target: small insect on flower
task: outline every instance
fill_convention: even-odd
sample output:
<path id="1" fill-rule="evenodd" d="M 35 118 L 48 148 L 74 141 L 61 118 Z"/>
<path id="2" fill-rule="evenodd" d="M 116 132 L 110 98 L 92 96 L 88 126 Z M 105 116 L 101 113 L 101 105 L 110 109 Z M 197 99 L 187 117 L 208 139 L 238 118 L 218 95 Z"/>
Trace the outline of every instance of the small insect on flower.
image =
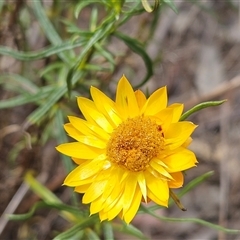
<path id="1" fill-rule="evenodd" d="M 92 101 L 83 97 L 77 97 L 78 105 L 86 120 L 69 115 L 69 123 L 65 124 L 65 130 L 76 142 L 62 144 L 56 148 L 60 152 L 71 157 L 78 166 L 65 178 L 64 185 L 74 187 L 75 192 L 84 193 L 82 200 L 84 204 L 90 203 L 90 214 L 99 213 L 100 220 L 111 220 L 118 216 L 128 224 L 134 218 L 142 201 L 146 202 L 153 201 L 157 204 L 167 207 L 171 189 L 182 187 L 184 179 L 182 171 L 195 166 L 197 161 L 194 153 L 186 148 L 191 142 L 190 136 L 196 127 L 192 122 L 179 120 L 183 110 L 183 104 L 175 103 L 167 107 L 167 92 L 166 87 L 159 88 L 147 99 L 141 90 L 134 91 L 124 75 L 118 83 L 115 102 L 95 87 L 91 87 Z"/>

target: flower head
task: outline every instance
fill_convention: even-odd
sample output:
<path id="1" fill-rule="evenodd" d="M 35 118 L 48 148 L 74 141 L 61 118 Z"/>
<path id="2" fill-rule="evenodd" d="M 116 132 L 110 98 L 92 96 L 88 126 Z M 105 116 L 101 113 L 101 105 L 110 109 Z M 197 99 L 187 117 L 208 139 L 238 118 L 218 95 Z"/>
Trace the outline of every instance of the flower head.
<path id="1" fill-rule="evenodd" d="M 123 75 L 118 84 L 115 103 L 95 87 L 91 87 L 92 100 L 81 97 L 77 99 L 79 107 L 86 120 L 69 115 L 69 122 L 64 126 L 66 131 L 76 142 L 62 144 L 57 147 L 58 151 L 71 157 L 78 166 L 66 177 L 64 185 L 75 187 L 75 192 L 84 193 L 82 200 L 85 204 L 91 203 L 90 210 L 91 215 L 98 212 L 101 220 L 111 220 L 119 215 L 127 224 L 133 219 L 142 201 L 147 202 L 151 200 L 160 205 L 168 207 L 169 189 L 182 187 L 184 179 L 182 172 L 196 165 L 197 161 L 194 153 L 186 148 L 191 141 L 190 136 L 196 127 L 193 123 L 186 121 L 178 122 L 183 110 L 183 104 L 175 103 L 167 107 L 167 96 L 166 87 L 159 88 L 147 99 L 141 90 L 134 91 L 128 81 Z"/>

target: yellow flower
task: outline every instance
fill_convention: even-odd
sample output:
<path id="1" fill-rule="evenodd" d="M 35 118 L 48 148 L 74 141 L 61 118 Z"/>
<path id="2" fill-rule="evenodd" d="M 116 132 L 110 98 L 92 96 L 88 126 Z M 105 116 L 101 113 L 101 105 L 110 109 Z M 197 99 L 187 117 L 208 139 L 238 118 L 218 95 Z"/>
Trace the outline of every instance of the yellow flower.
<path id="1" fill-rule="evenodd" d="M 118 215 L 128 224 L 136 214 L 142 201 L 147 202 L 151 200 L 162 206 L 168 206 L 169 188 L 180 188 L 183 184 L 183 171 L 196 165 L 197 161 L 194 153 L 186 148 L 191 141 L 190 136 L 196 127 L 193 123 L 186 121 L 178 122 L 183 110 L 183 104 L 175 103 L 167 107 L 167 96 L 166 87 L 159 88 L 147 99 L 141 90 L 134 91 L 128 81 L 123 75 L 118 84 L 115 103 L 95 87 L 91 87 L 92 100 L 81 97 L 77 99 L 79 107 L 86 120 L 75 117 L 69 115 L 69 122 L 64 126 L 66 131 L 76 142 L 62 144 L 56 148 L 61 153 L 71 157 L 78 166 L 66 177 L 64 185 L 75 187 L 75 192 L 84 193 L 82 200 L 84 204 L 91 203 L 90 210 L 91 214 L 99 213 L 100 220 L 111 220 Z"/>

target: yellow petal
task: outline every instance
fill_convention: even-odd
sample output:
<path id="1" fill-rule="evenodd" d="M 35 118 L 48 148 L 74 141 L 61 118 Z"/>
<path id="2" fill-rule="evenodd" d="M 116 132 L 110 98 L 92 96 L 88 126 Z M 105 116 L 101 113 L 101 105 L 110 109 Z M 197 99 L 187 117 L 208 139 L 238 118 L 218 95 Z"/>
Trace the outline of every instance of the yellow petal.
<path id="1" fill-rule="evenodd" d="M 179 103 L 175 103 L 168 106 L 168 108 L 170 108 L 174 110 L 173 112 L 173 116 L 172 120 L 173 124 L 174 122 L 178 122 L 181 116 L 183 111 L 184 105 Z"/>
<path id="2" fill-rule="evenodd" d="M 136 89 L 135 94 L 139 108 L 140 109 L 143 107 L 146 102 L 146 97 L 142 91 L 141 90 L 137 90 Z"/>
<path id="3" fill-rule="evenodd" d="M 105 200 L 105 198 L 104 200 L 101 196 L 99 197 L 94 201 L 91 203 L 90 207 L 90 211 L 91 215 L 101 211 L 103 208 L 103 204 Z"/>
<path id="4" fill-rule="evenodd" d="M 71 187 L 75 187 L 89 184 L 90 185 L 94 180 L 95 175 L 94 177 L 94 175 L 89 177 L 89 178 L 84 179 L 80 180 L 78 179 L 77 172 L 81 171 L 79 170 L 80 166 L 76 167 L 73 171 L 69 173 L 64 181 L 63 185 L 65 185 Z"/>
<path id="5" fill-rule="evenodd" d="M 167 131 L 169 127 L 172 122 L 173 116 L 173 110 L 170 108 L 166 108 L 162 110 L 153 117 L 157 117 L 156 119 L 156 123 L 161 126 L 162 129 L 164 133 L 165 132 Z"/>
<path id="6" fill-rule="evenodd" d="M 62 144 L 56 147 L 57 150 L 62 153 L 68 156 L 81 159 L 91 159 L 95 158 L 101 154 L 102 152 L 103 154 L 103 150 L 84 145 L 86 144 L 75 142 L 71 142 L 73 143 L 68 143 Z"/>
<path id="7" fill-rule="evenodd" d="M 137 175 L 133 173 L 130 173 L 126 180 L 125 179 L 126 184 L 124 188 L 122 204 L 123 208 L 123 216 L 129 208 L 133 200 L 133 196 L 134 197 L 137 185 Z"/>
<path id="8" fill-rule="evenodd" d="M 69 136 L 82 143 L 87 145 L 102 149 L 106 148 L 106 141 L 102 141 L 102 140 L 94 136 L 86 136 L 82 134 L 77 130 L 73 127 L 71 123 L 67 124 L 65 124 L 64 127 L 66 131 L 69 135 Z"/>
<path id="9" fill-rule="evenodd" d="M 84 120 L 77 117 L 72 116 L 68 116 L 69 120 L 73 127 L 77 129 L 77 131 L 81 132 L 84 135 L 92 135 L 104 140 L 108 141 L 110 137 L 110 135 L 101 128 L 96 125 L 97 124 L 92 124 Z"/>
<path id="10" fill-rule="evenodd" d="M 176 172 L 184 171 L 185 170 L 195 166 L 197 162 L 195 154 L 191 151 L 187 149 L 181 148 L 179 148 L 180 150 L 168 156 L 163 159 L 161 159 L 167 166 L 168 167 L 167 170 L 169 173 Z"/>
<path id="11" fill-rule="evenodd" d="M 158 164 L 162 166 L 166 169 L 168 168 L 166 164 L 164 164 L 158 157 L 157 160 L 156 160 Z M 170 154 L 169 153 L 169 155 L 170 155 Z M 164 155 L 164 157 L 165 157 L 165 156 Z"/>
<path id="12" fill-rule="evenodd" d="M 106 199 L 111 195 L 115 187 L 118 186 L 120 180 L 119 169 L 117 168 L 112 167 L 110 170 L 111 172 L 110 174 L 111 176 L 107 184 L 104 192 L 102 196 L 105 200 Z"/>
<path id="13" fill-rule="evenodd" d="M 108 210 L 104 209 L 104 211 L 106 211 L 108 215 L 108 220 L 111 220 L 115 218 L 121 211 L 123 207 L 122 201 L 122 197 L 120 194 L 119 196 L 113 203 L 115 204 L 112 204 L 111 208 Z"/>
<path id="14" fill-rule="evenodd" d="M 83 136 L 79 136 L 76 140 L 78 140 L 78 141 L 87 145 L 102 149 L 105 149 L 106 147 L 106 142 L 104 142 L 97 138 L 92 136 L 87 136 L 81 135 Z"/>
<path id="15" fill-rule="evenodd" d="M 81 165 L 74 169 L 66 178 L 63 185 L 74 186 L 82 185 L 82 181 L 95 175 L 100 171 L 101 171 L 106 161 L 105 162 L 105 157 L 106 156 L 102 155 L 98 157 Z"/>
<path id="16" fill-rule="evenodd" d="M 120 80 L 118 84 L 116 96 L 116 104 L 120 112 L 121 116 L 124 120 L 128 118 L 132 118 L 138 116 L 139 114 L 139 110 L 137 101 L 133 90 L 132 87 L 124 75 Z"/>
<path id="17" fill-rule="evenodd" d="M 173 180 L 170 180 L 168 183 L 169 188 L 179 188 L 183 186 L 184 178 L 182 172 L 174 172 L 176 173 L 171 173 L 171 174 L 173 178 Z"/>
<path id="18" fill-rule="evenodd" d="M 73 126 L 71 123 L 68 123 L 64 125 L 64 127 L 65 131 L 69 134 L 68 135 L 76 140 L 77 136 L 82 135 L 82 133 L 75 128 Z"/>
<path id="19" fill-rule="evenodd" d="M 120 183 L 123 183 L 126 178 L 129 174 L 129 172 L 127 171 L 122 171 L 121 180 L 120 178 Z"/>
<path id="20" fill-rule="evenodd" d="M 91 95 L 96 106 L 99 111 L 100 112 L 104 114 L 108 120 L 108 121 L 112 123 L 114 127 L 117 127 L 122 121 L 120 117 L 119 117 L 120 115 L 117 110 L 115 106 L 115 103 L 103 93 L 101 91 L 94 87 L 91 87 L 90 92 L 91 90 Z"/>
<path id="21" fill-rule="evenodd" d="M 193 122 L 183 121 L 184 122 L 171 123 L 167 131 L 164 133 L 165 139 L 166 150 L 173 150 L 182 145 L 190 136 L 194 130 L 197 126 L 192 123 Z"/>
<path id="22" fill-rule="evenodd" d="M 157 178 L 152 175 L 152 174 L 147 171 L 145 173 L 146 183 L 147 181 L 147 187 L 156 197 L 159 201 L 160 202 L 166 203 L 168 201 L 169 195 L 169 190 L 168 186 L 167 181 L 160 178 Z M 149 197 L 149 194 L 148 195 Z"/>
<path id="23" fill-rule="evenodd" d="M 135 192 L 134 196 L 131 202 L 130 207 L 126 213 L 124 214 L 123 212 L 123 217 L 126 223 L 129 224 L 132 220 L 136 214 L 139 208 L 141 202 L 142 196 L 140 189 L 139 190 L 138 186 Z"/>
<path id="24" fill-rule="evenodd" d="M 78 186 L 74 188 L 74 191 L 80 193 L 85 193 L 90 186 L 92 184 L 89 183 L 87 184 L 83 184 L 85 185 Z"/>
<path id="25" fill-rule="evenodd" d="M 108 212 L 114 208 L 118 203 L 119 205 L 119 200 L 120 202 L 121 210 L 123 207 L 122 201 L 123 197 L 122 198 L 123 194 L 124 188 L 120 188 L 122 189 L 118 191 L 118 195 L 115 195 L 115 198 L 111 198 L 115 200 L 110 201 L 107 199 L 106 198 L 104 204 L 104 208 L 103 210 L 107 212 Z M 114 209 L 112 215 L 115 212 Z M 119 210 L 118 212 L 115 216 L 120 212 Z"/>
<path id="26" fill-rule="evenodd" d="M 165 109 L 167 105 L 167 92 L 166 87 L 162 87 L 154 92 L 147 100 L 142 110 L 142 114 L 143 112 L 145 116 L 151 115 L 155 115 L 156 114 L 163 109 Z"/>
<path id="27" fill-rule="evenodd" d="M 112 173 L 111 168 L 105 170 L 103 165 L 103 171 L 101 168 L 98 172 L 96 176 L 94 176 L 94 180 L 92 182 L 91 188 L 87 189 L 88 191 L 92 191 L 92 189 L 101 182 L 107 181 L 105 189 L 104 188 L 104 193 L 106 190 L 108 189 L 106 189 L 108 185 L 109 181 L 110 176 L 112 179 Z M 77 186 L 75 189 L 75 191 L 80 189 L 84 189 L 84 186 Z M 94 201 L 94 200 L 99 197 L 98 196 L 93 200 L 89 201 L 91 202 Z M 89 193 L 87 193 L 85 197 L 86 198 L 87 198 Z M 90 194 L 90 197 L 92 197 L 92 194 Z M 90 187 L 90 184 L 87 185 Z M 95 186 L 92 185 L 96 184 L 95 185 Z"/>
<path id="28" fill-rule="evenodd" d="M 104 208 L 109 210 L 110 209 L 111 209 L 113 203 L 115 203 L 117 199 L 119 199 L 120 196 L 122 196 L 123 188 L 124 190 L 125 183 L 121 183 L 121 176 L 119 171 L 119 175 L 118 175 L 116 180 L 119 180 L 118 185 L 114 187 L 111 193 L 106 200 L 104 206 Z"/>
<path id="29" fill-rule="evenodd" d="M 173 179 L 171 175 L 168 173 L 166 169 L 159 164 L 153 159 L 152 159 L 150 163 L 150 166 L 159 173 L 164 176 L 170 179 Z"/>
<path id="30" fill-rule="evenodd" d="M 182 147 L 186 148 L 192 143 L 192 139 L 190 136 L 182 145 Z"/>
<path id="31" fill-rule="evenodd" d="M 98 111 L 94 103 L 90 100 L 86 98 L 80 97 L 77 98 L 78 102 L 78 105 L 82 113 L 86 119 L 88 121 L 91 123 L 96 123 L 103 129 L 108 133 L 112 133 L 113 129 L 112 125 L 109 122 L 106 118 L 102 113 Z"/>
<path id="32" fill-rule="evenodd" d="M 138 180 L 138 184 L 140 188 L 142 194 L 145 201 L 146 203 L 147 201 L 147 190 L 145 177 L 143 173 L 144 172 L 139 172 L 137 180 Z"/>
<path id="33" fill-rule="evenodd" d="M 89 160 L 84 159 L 81 159 L 72 157 L 72 160 L 78 165 L 79 165 Z"/>
<path id="34" fill-rule="evenodd" d="M 111 164 L 108 160 L 107 157 L 105 161 L 104 159 L 104 164 L 101 170 L 95 178 L 96 181 L 100 181 L 102 180 L 109 179 L 109 178 L 112 174 L 112 169 Z"/>
<path id="35" fill-rule="evenodd" d="M 91 185 L 87 190 L 84 195 L 82 199 L 82 202 L 85 204 L 89 203 L 95 200 L 101 195 L 102 195 L 105 189 L 106 185 L 108 181 L 109 180 L 103 180 L 101 181 L 96 181 L 91 184 Z"/>
<path id="36" fill-rule="evenodd" d="M 148 190 L 148 196 L 152 201 L 161 206 L 169 207 L 168 206 L 168 199 L 163 200 L 158 197 L 149 189 Z M 169 189 L 168 190 L 169 192 Z"/>
<path id="37" fill-rule="evenodd" d="M 99 213 L 99 217 L 101 221 L 107 220 L 108 218 L 108 213 L 103 211 L 100 211 Z"/>

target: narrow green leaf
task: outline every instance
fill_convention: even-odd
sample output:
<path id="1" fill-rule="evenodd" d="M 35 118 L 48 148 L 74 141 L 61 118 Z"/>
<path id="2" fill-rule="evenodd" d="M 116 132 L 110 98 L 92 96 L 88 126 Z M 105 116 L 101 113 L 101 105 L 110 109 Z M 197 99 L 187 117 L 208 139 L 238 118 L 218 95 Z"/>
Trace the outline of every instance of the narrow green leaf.
<path id="1" fill-rule="evenodd" d="M 78 69 L 75 68 L 75 66 L 71 68 L 68 73 L 65 79 L 66 79 L 67 89 L 68 98 L 70 99 L 71 97 L 72 88 L 77 81 L 75 83 L 73 79 L 77 77 L 78 75 L 80 80 L 80 77 L 81 79 L 80 75 L 83 75 L 84 72 L 87 72 L 85 68 L 83 70 L 82 68 L 78 70 Z M 90 52 L 89 54 L 91 54 Z"/>
<path id="2" fill-rule="evenodd" d="M 61 53 L 61 54 L 65 51 L 74 49 L 74 48 L 82 46 L 85 44 L 86 44 L 87 40 L 83 39 L 74 43 L 72 41 L 68 41 L 57 45 L 51 46 L 39 51 L 31 52 L 25 52 L 17 51 L 13 49 L 4 46 L 0 46 L 0 54 L 10 56 L 16 59 L 24 61 L 29 61 L 42 59 L 50 56 L 54 54 L 58 54 Z"/>
<path id="3" fill-rule="evenodd" d="M 91 13 L 90 24 L 89 28 L 91 32 L 94 32 L 95 31 L 97 27 L 98 15 L 98 9 L 95 7 L 94 6 Z"/>
<path id="4" fill-rule="evenodd" d="M 106 59 L 110 64 L 111 68 L 111 71 L 113 71 L 115 67 L 115 61 L 113 56 L 111 52 L 105 49 L 98 43 L 97 42 L 94 46 L 94 47 L 100 55 Z"/>
<path id="5" fill-rule="evenodd" d="M 123 16 L 119 19 L 118 24 L 118 28 L 128 21 L 131 17 L 138 15 L 139 15 L 145 12 L 145 10 L 146 9 L 142 8 L 141 3 L 140 1 L 135 1 L 135 2 L 131 0 L 127 2 L 131 2 L 131 5 L 130 4 L 129 9 L 127 12 L 126 10 L 122 10 L 123 14 Z M 133 4 L 135 3 L 135 5 L 132 5 Z"/>
<path id="6" fill-rule="evenodd" d="M 190 191 L 198 186 L 205 181 L 214 174 L 214 171 L 210 171 L 206 173 L 205 173 L 200 176 L 197 177 L 184 186 L 177 195 L 180 197 L 184 196 L 186 193 L 190 192 Z M 152 211 L 154 211 L 160 208 L 162 208 L 161 206 L 156 204 L 157 205 L 150 206 L 148 209 Z M 171 206 L 174 202 L 171 198 L 168 205 Z"/>
<path id="7" fill-rule="evenodd" d="M 56 135 L 57 143 L 60 144 L 65 143 L 69 140 L 68 139 L 65 132 L 63 127 L 64 123 L 64 119 L 63 114 L 61 110 L 62 109 L 59 109 L 56 114 L 56 116 L 54 124 L 56 128 Z M 68 157 L 62 154 L 60 155 L 63 161 L 63 163 L 68 174 L 71 170 L 72 172 L 73 167 L 72 160 Z"/>
<path id="8" fill-rule="evenodd" d="M 98 3 L 102 4 L 102 1 L 98 0 L 93 0 L 91 1 L 80 1 L 79 4 L 76 5 L 74 15 L 76 19 L 77 19 L 79 15 L 83 8 L 90 4 L 91 4 L 95 3 L 94 4 Z"/>
<path id="9" fill-rule="evenodd" d="M 86 220 L 76 224 L 71 228 L 64 232 L 58 235 L 53 239 L 55 240 L 62 240 L 71 239 L 75 237 L 78 232 L 86 228 L 93 226 L 99 219 L 97 215 L 93 215 L 86 219 Z"/>
<path id="10" fill-rule="evenodd" d="M 9 99 L 5 100 L 1 100 L 0 103 L 0 109 L 2 109 L 14 107 L 22 105 L 29 103 L 40 103 L 38 102 L 44 99 L 53 91 L 52 87 L 47 87 L 46 89 L 42 88 L 39 92 L 33 95 L 30 94 L 20 95 L 16 97 Z"/>
<path id="11" fill-rule="evenodd" d="M 95 43 L 99 42 L 102 38 L 109 36 L 111 33 L 111 31 L 115 21 L 114 15 L 113 14 L 109 16 L 103 22 L 96 30 L 92 36 L 84 47 L 84 48 L 77 60 L 77 64 L 75 66 L 77 70 L 81 65 L 81 61 L 82 62 L 85 56 Z"/>
<path id="12" fill-rule="evenodd" d="M 42 119 L 53 106 L 63 95 L 67 93 L 67 86 L 65 85 L 61 86 L 60 86 L 48 97 L 50 98 L 46 99 L 47 104 L 45 104 L 41 106 L 38 108 L 28 116 L 24 124 L 24 129 L 28 128 L 31 125 L 36 123 Z M 83 71 L 79 71 L 73 76 L 72 80 L 74 85 L 79 79 L 80 79 L 84 76 L 85 72 Z"/>
<path id="13" fill-rule="evenodd" d="M 169 6 L 175 13 L 178 13 L 178 10 L 175 5 L 173 1 L 174 0 L 163 0 L 163 2 Z"/>
<path id="14" fill-rule="evenodd" d="M 45 104 L 39 107 L 30 114 L 23 125 L 24 129 L 26 129 L 33 124 L 34 124 L 41 120 L 44 115 L 47 114 L 47 113 L 60 98 L 65 94 L 67 89 L 66 86 L 61 86 L 55 90 L 50 96 L 46 101 L 47 104 Z"/>
<path id="15" fill-rule="evenodd" d="M 41 201 L 42 202 L 37 202 L 31 207 L 30 211 L 24 214 L 10 214 L 6 216 L 10 219 L 9 220 L 19 221 L 23 221 L 28 219 L 31 218 L 38 209 L 47 208 L 55 209 L 68 212 L 73 214 L 80 219 L 81 219 L 83 214 L 79 208 L 76 208 L 65 204 L 59 203 L 53 203 Z"/>
<path id="16" fill-rule="evenodd" d="M 101 1 L 106 7 L 111 8 L 112 8 L 112 1 L 114 1 L 114 0 L 111 1 L 107 0 L 101 0 Z M 122 0 L 120 0 L 120 1 L 121 1 Z"/>
<path id="17" fill-rule="evenodd" d="M 34 178 L 31 171 L 29 171 L 25 174 L 24 179 L 25 183 L 28 184 L 31 190 L 46 202 L 50 204 L 60 204 L 62 203 L 60 199 L 47 188 L 39 182 Z M 72 222 L 76 221 L 76 217 L 72 214 L 66 211 L 61 211 L 60 215 L 67 220 Z"/>
<path id="18" fill-rule="evenodd" d="M 85 240 L 85 233 L 84 235 L 85 231 L 83 230 L 82 230 L 78 231 L 78 232 L 74 234 L 75 235 L 71 237 L 71 240 Z M 89 240 L 91 240 L 90 238 Z"/>
<path id="19" fill-rule="evenodd" d="M 87 228 L 86 228 L 84 232 L 85 238 L 91 240 L 100 240 L 100 238 L 97 234 L 97 233 L 92 230 L 93 229 Z"/>
<path id="20" fill-rule="evenodd" d="M 48 189 L 39 182 L 33 177 L 32 172 L 28 171 L 30 172 L 27 172 L 24 178 L 25 181 L 29 186 L 33 192 L 34 192 L 40 197 L 47 202 L 52 203 L 61 203 L 61 200 Z"/>
<path id="21" fill-rule="evenodd" d="M 103 22 L 100 27 L 98 27 L 92 36 L 84 47 L 79 56 L 77 60 L 75 65 L 70 69 L 67 79 L 68 94 L 70 98 L 71 89 L 74 84 L 72 80 L 72 76 L 74 76 L 79 70 L 83 70 L 85 66 L 85 63 L 92 54 L 94 44 L 101 40 L 102 38 L 106 37 L 111 34 L 111 33 L 115 20 L 114 14 L 112 14 L 106 18 Z"/>
<path id="22" fill-rule="evenodd" d="M 39 72 L 40 77 L 42 77 L 51 72 L 55 70 L 56 71 L 60 71 L 57 69 L 61 69 L 65 67 L 66 65 L 62 62 L 55 62 L 51 63 L 52 64 L 46 66 L 42 69 Z"/>
<path id="23" fill-rule="evenodd" d="M 120 39 L 125 42 L 126 45 L 134 52 L 140 56 L 141 56 L 145 64 L 147 71 L 145 78 L 136 86 L 134 87 L 137 88 L 138 88 L 144 85 L 149 79 L 153 74 L 153 65 L 152 61 L 146 52 L 143 45 L 138 41 L 136 39 L 130 38 L 130 37 L 119 32 L 114 32 L 114 36 L 118 37 Z"/>
<path id="24" fill-rule="evenodd" d="M 148 239 L 141 231 L 134 226 L 130 224 L 126 224 L 123 220 L 122 223 L 123 224 L 118 224 L 113 222 L 112 225 L 114 229 L 115 230 L 119 232 L 125 233 L 126 234 L 131 235 L 137 238 L 137 239 L 146 240 Z"/>
<path id="25" fill-rule="evenodd" d="M 204 102 L 197 105 L 192 108 L 186 112 L 181 116 L 180 121 L 183 121 L 184 120 L 194 113 L 202 109 L 214 106 L 218 106 L 222 104 L 228 100 L 222 100 L 220 101 L 214 101 Z"/>
<path id="26" fill-rule="evenodd" d="M 149 207 L 144 207 L 146 206 L 141 205 L 139 213 L 140 213 L 144 212 L 151 215 L 160 220 L 166 221 L 177 222 L 191 222 L 206 226 L 210 228 L 212 228 L 221 231 L 231 234 L 235 234 L 240 233 L 240 230 L 229 229 L 215 224 L 213 224 L 204 220 L 199 219 L 195 218 L 170 218 L 166 217 L 158 216 L 154 211 L 160 208 L 161 207 L 157 205 Z M 214 171 L 210 171 L 196 178 L 189 183 L 179 192 L 178 196 L 180 197 L 184 195 L 203 182 L 208 178 L 213 175 Z M 173 204 L 171 203 L 171 201 L 169 205 Z"/>
<path id="27" fill-rule="evenodd" d="M 58 45 L 63 43 L 62 39 L 61 38 L 53 26 L 50 20 L 49 20 L 43 7 L 40 0 L 34 0 L 36 1 L 32 1 L 32 4 L 35 15 L 43 30 L 45 34 L 49 40 L 53 45 Z M 68 52 L 68 54 L 65 52 L 59 52 L 58 55 L 63 61 L 69 64 L 71 63 L 71 60 L 75 55 L 73 51 Z"/>
<path id="28" fill-rule="evenodd" d="M 191 181 L 182 188 L 177 195 L 178 197 L 182 197 L 183 196 L 189 192 L 193 189 L 200 185 L 200 184 L 204 182 L 210 177 L 214 174 L 214 171 L 210 171 L 206 173 L 205 173 L 200 176 L 197 177 Z M 169 202 L 169 206 L 170 206 L 175 202 L 172 199 Z"/>
<path id="29" fill-rule="evenodd" d="M 32 2 L 33 9 L 39 22 L 40 22 L 41 26 L 43 29 L 46 35 L 51 42 L 57 44 L 61 44 L 62 42 L 62 40 L 52 24 L 49 20 L 44 9 L 40 0 L 37 0 Z"/>
<path id="30" fill-rule="evenodd" d="M 47 205 L 43 202 L 39 202 L 35 203 L 28 213 L 22 214 L 11 214 L 7 215 L 7 216 L 9 220 L 18 221 L 23 221 L 28 219 L 31 218 L 37 209 L 41 209 L 41 208 L 46 206 Z"/>
<path id="31" fill-rule="evenodd" d="M 190 222 L 199 224 L 216 230 L 224 232 L 230 234 L 239 234 L 240 232 L 240 230 L 224 228 L 224 227 L 217 225 L 201 219 L 195 218 L 172 218 L 160 216 L 158 215 L 154 212 L 150 210 L 146 207 L 145 206 L 141 206 L 141 208 L 143 211 L 144 212 L 151 215 L 152 216 L 162 221 L 173 222 L 182 222 L 182 223 L 186 222 Z"/>
<path id="32" fill-rule="evenodd" d="M 104 221 L 102 224 L 103 227 L 103 231 L 104 239 L 109 240 L 114 240 L 114 236 L 112 223 L 107 221 Z"/>
<path id="33" fill-rule="evenodd" d="M 179 197 L 181 197 L 185 195 L 185 194 L 189 192 L 193 189 L 200 185 L 200 184 L 204 182 L 210 177 L 214 175 L 214 171 L 210 171 L 206 173 L 205 173 L 200 176 L 197 177 L 191 181 L 182 188 L 178 194 Z"/>
<path id="34" fill-rule="evenodd" d="M 0 84 L 8 85 L 16 85 L 18 90 L 19 89 L 20 89 L 25 91 L 29 93 L 37 93 L 40 89 L 39 87 L 30 80 L 24 77 L 17 74 L 9 73 L 11 74 L 1 74 L 0 79 Z"/>
<path id="35" fill-rule="evenodd" d="M 99 71 L 104 72 L 109 72 L 112 70 L 110 69 L 102 66 L 91 64 L 86 64 L 85 66 L 85 70 L 94 71 L 96 71 L 101 72 Z"/>
<path id="36" fill-rule="evenodd" d="M 66 26 L 67 32 L 72 33 L 74 33 L 78 35 L 81 40 L 87 39 L 91 37 L 93 33 L 90 31 L 80 29 L 76 24 L 71 21 L 67 19 L 62 19 L 61 22 L 63 22 Z M 73 36 L 72 39 L 75 39 Z"/>
<path id="37" fill-rule="evenodd" d="M 114 15 L 113 14 L 103 21 L 103 22 L 96 30 L 92 36 L 84 47 L 84 48 L 77 60 L 77 64 L 75 66 L 76 69 L 80 69 L 78 68 L 81 67 L 81 63 L 88 52 L 94 45 L 94 44 L 98 42 L 103 38 L 109 36 L 111 33 L 111 31 L 115 21 Z"/>

